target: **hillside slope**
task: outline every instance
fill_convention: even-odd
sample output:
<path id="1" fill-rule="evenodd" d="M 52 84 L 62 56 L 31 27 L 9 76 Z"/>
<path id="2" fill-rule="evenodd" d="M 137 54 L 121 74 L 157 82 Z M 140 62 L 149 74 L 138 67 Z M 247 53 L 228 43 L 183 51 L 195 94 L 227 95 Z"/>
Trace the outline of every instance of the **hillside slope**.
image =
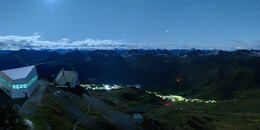
<path id="1" fill-rule="evenodd" d="M 218 51 L 207 51 L 195 50 L 185 51 L 163 50 L 130 50 L 121 52 L 117 51 L 98 50 L 92 51 L 74 51 L 62 54 L 52 51 L 21 50 L 0 54 L 0 62 L 1 60 L 0 70 L 29 65 L 37 64 L 37 70 L 41 78 L 48 78 L 52 81 L 62 68 L 69 70 L 75 69 L 79 74 L 79 79 L 81 83 L 112 84 L 121 84 L 125 85 L 140 84 L 143 89 L 165 93 L 175 93 L 186 96 L 202 98 L 219 99 L 246 98 L 253 98 L 259 96 L 253 92 L 255 91 L 259 91 L 260 83 L 260 55 L 259 51 L 253 50 L 249 51 L 245 50 L 240 50 L 232 52 Z"/>

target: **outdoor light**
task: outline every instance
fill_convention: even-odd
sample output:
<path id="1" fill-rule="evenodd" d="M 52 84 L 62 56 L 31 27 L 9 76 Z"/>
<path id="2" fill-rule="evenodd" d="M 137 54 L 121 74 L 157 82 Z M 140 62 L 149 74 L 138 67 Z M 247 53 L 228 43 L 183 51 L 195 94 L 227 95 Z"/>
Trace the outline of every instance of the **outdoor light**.
<path id="1" fill-rule="evenodd" d="M 104 85 L 105 89 L 107 90 L 111 90 L 110 86 L 108 85 Z"/>

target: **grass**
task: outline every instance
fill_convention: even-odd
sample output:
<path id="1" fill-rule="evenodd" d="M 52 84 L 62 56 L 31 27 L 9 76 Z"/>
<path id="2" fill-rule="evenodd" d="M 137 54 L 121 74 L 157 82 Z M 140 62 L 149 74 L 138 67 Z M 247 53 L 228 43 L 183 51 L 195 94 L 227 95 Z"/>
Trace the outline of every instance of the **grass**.
<path id="1" fill-rule="evenodd" d="M 101 125 L 103 129 L 112 129 L 116 130 L 117 128 L 110 123 L 112 122 L 110 122 L 106 119 L 105 119 L 101 113 L 90 108 L 88 108 L 83 105 L 79 103 L 76 103 L 82 111 L 88 115 L 89 116 L 91 116 L 95 118 L 95 122 L 97 122 L 97 124 Z"/>
<path id="2" fill-rule="evenodd" d="M 159 121 L 167 128 L 180 129 L 186 129 L 184 128 L 193 129 L 210 129 L 214 128 L 219 129 L 255 129 L 260 128 L 260 111 L 259 107 L 260 100 L 248 101 L 242 102 L 238 101 L 230 101 L 213 104 L 199 103 L 175 102 L 168 106 L 164 106 L 156 109 L 152 109 L 146 113 L 144 115 Z"/>
<path id="3" fill-rule="evenodd" d="M 101 113 L 90 108 L 89 109 L 83 105 L 79 103 L 76 103 L 79 107 L 84 113 L 87 113 L 87 115 L 94 116 L 102 116 L 102 114 Z"/>
<path id="4" fill-rule="evenodd" d="M 133 107 L 139 106 L 138 107 L 146 109 L 148 109 L 151 107 L 155 107 L 159 105 L 163 104 L 163 101 L 159 98 L 152 94 L 149 94 L 142 90 L 136 88 L 128 87 L 130 88 L 126 88 L 108 91 L 97 92 L 95 91 L 91 91 L 91 95 L 97 98 L 99 98 L 111 108 L 125 113 L 128 114 L 138 113 L 142 113 L 142 111 L 137 110 Z"/>
<path id="5" fill-rule="evenodd" d="M 206 74 L 195 70 L 193 74 L 191 74 L 195 77 L 191 80 L 184 80 L 182 85 L 181 83 L 180 88 L 184 89 L 183 90 L 179 90 L 179 93 L 184 92 L 182 96 L 183 96 L 191 98 L 208 99 L 221 100 L 227 99 L 242 98 L 250 99 L 248 98 L 260 98 L 259 94 L 258 93 L 256 93 L 260 91 L 259 85 L 260 85 L 258 80 L 257 79 L 257 72 L 256 72 L 252 69 L 250 69 L 242 67 L 235 68 L 228 70 L 221 68 L 216 67 L 211 70 Z M 257 92 L 256 92 L 253 90 L 257 90 Z"/>
<path id="6" fill-rule="evenodd" d="M 237 97 L 239 99 L 245 99 L 250 98 L 248 99 L 260 98 L 260 93 L 259 95 L 260 91 L 260 88 L 251 88 L 251 89 L 236 91 L 232 93 L 236 96 L 234 97 Z"/>
<path id="7" fill-rule="evenodd" d="M 110 122 L 102 116 L 98 116 L 96 119 L 96 122 L 100 125 L 101 125 L 103 129 L 111 130 L 109 129 L 113 130 L 111 129 L 116 130 L 117 130 L 116 126 L 114 126 L 110 123 L 112 122 Z"/>
<path id="8" fill-rule="evenodd" d="M 159 128 L 164 129 L 236 129 L 255 129 L 260 128 L 260 98 L 256 98 L 241 100 L 229 100 L 211 104 L 194 102 L 173 102 L 161 99 L 152 94 L 147 93 L 142 90 L 134 88 L 122 88 L 122 89 L 107 91 L 96 92 L 91 90 L 90 95 L 103 101 L 111 108 L 130 115 L 134 113 L 140 113 L 144 116 L 144 121 L 142 125 L 145 129 Z M 35 106 L 35 114 L 27 118 L 33 122 L 35 129 L 46 129 L 48 125 L 52 129 L 72 129 L 74 121 L 63 112 L 58 101 L 51 95 L 53 91 L 47 88 L 43 95 L 41 102 L 44 105 Z M 91 117 L 94 121 L 96 123 L 105 129 L 116 129 L 116 127 L 99 112 L 92 108 L 88 108 L 79 102 L 76 103 L 82 112 L 87 113 L 87 116 Z M 144 111 L 140 111 L 135 109 L 135 105 L 146 110 Z M 76 125 L 76 129 L 84 129 L 84 127 L 80 125 Z M 162 105 L 165 103 L 169 103 L 171 105 Z M 251 90 L 250 93 L 255 91 Z"/>
<path id="9" fill-rule="evenodd" d="M 53 96 L 51 96 L 49 95 L 53 92 L 49 89 L 46 89 L 45 93 L 44 93 L 42 98 L 41 101 L 43 104 L 43 106 L 35 106 L 34 109 L 34 115 L 33 115 L 27 118 L 32 121 L 33 121 L 34 128 L 36 129 L 43 130 L 47 128 L 45 127 L 49 127 L 52 129 L 72 129 L 73 124 L 74 120 L 70 119 L 69 117 L 65 115 L 60 107 L 59 102 L 56 101 Z"/>
<path id="10" fill-rule="evenodd" d="M 91 95 L 95 97 L 103 100 L 107 100 L 113 103 L 106 103 L 112 108 L 128 114 L 137 113 L 142 113 L 144 120 L 143 126 L 148 129 L 152 124 L 155 127 L 159 127 L 163 129 L 224 129 L 255 129 L 260 128 L 260 99 L 256 98 L 252 99 L 240 100 L 233 100 L 221 101 L 217 103 L 208 103 L 182 102 L 173 102 L 165 100 L 158 99 L 152 94 L 148 94 L 141 90 L 133 88 L 123 88 L 123 89 L 107 91 L 99 92 L 91 92 Z M 137 111 L 132 107 L 139 106 L 147 110 L 144 112 Z M 165 107 L 162 102 L 167 102 L 171 104 Z M 119 100 L 121 101 L 116 101 L 116 99 Z"/>

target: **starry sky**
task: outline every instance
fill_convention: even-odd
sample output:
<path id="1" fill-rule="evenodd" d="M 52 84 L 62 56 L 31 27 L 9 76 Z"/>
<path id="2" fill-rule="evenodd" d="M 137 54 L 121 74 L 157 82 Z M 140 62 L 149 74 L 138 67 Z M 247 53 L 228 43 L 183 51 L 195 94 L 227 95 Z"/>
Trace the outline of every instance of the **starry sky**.
<path id="1" fill-rule="evenodd" d="M 71 49 L 75 48 L 80 49 L 132 49 L 136 48 L 151 49 L 188 49 L 192 48 L 205 49 L 222 49 L 226 50 L 245 49 L 260 49 L 260 0 L 0 0 L 0 45 L 1 49 L 19 49 L 23 48 L 32 49 Z"/>

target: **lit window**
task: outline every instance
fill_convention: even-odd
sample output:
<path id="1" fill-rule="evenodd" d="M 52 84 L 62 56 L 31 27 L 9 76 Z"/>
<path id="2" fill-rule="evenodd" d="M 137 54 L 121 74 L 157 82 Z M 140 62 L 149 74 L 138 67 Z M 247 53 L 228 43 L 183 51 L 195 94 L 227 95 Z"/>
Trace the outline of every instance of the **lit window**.
<path id="1" fill-rule="evenodd" d="M 30 80 L 27 84 L 22 84 L 12 85 L 12 88 L 15 89 L 21 89 L 30 87 L 35 81 L 38 77 L 37 74 L 35 77 Z"/>

